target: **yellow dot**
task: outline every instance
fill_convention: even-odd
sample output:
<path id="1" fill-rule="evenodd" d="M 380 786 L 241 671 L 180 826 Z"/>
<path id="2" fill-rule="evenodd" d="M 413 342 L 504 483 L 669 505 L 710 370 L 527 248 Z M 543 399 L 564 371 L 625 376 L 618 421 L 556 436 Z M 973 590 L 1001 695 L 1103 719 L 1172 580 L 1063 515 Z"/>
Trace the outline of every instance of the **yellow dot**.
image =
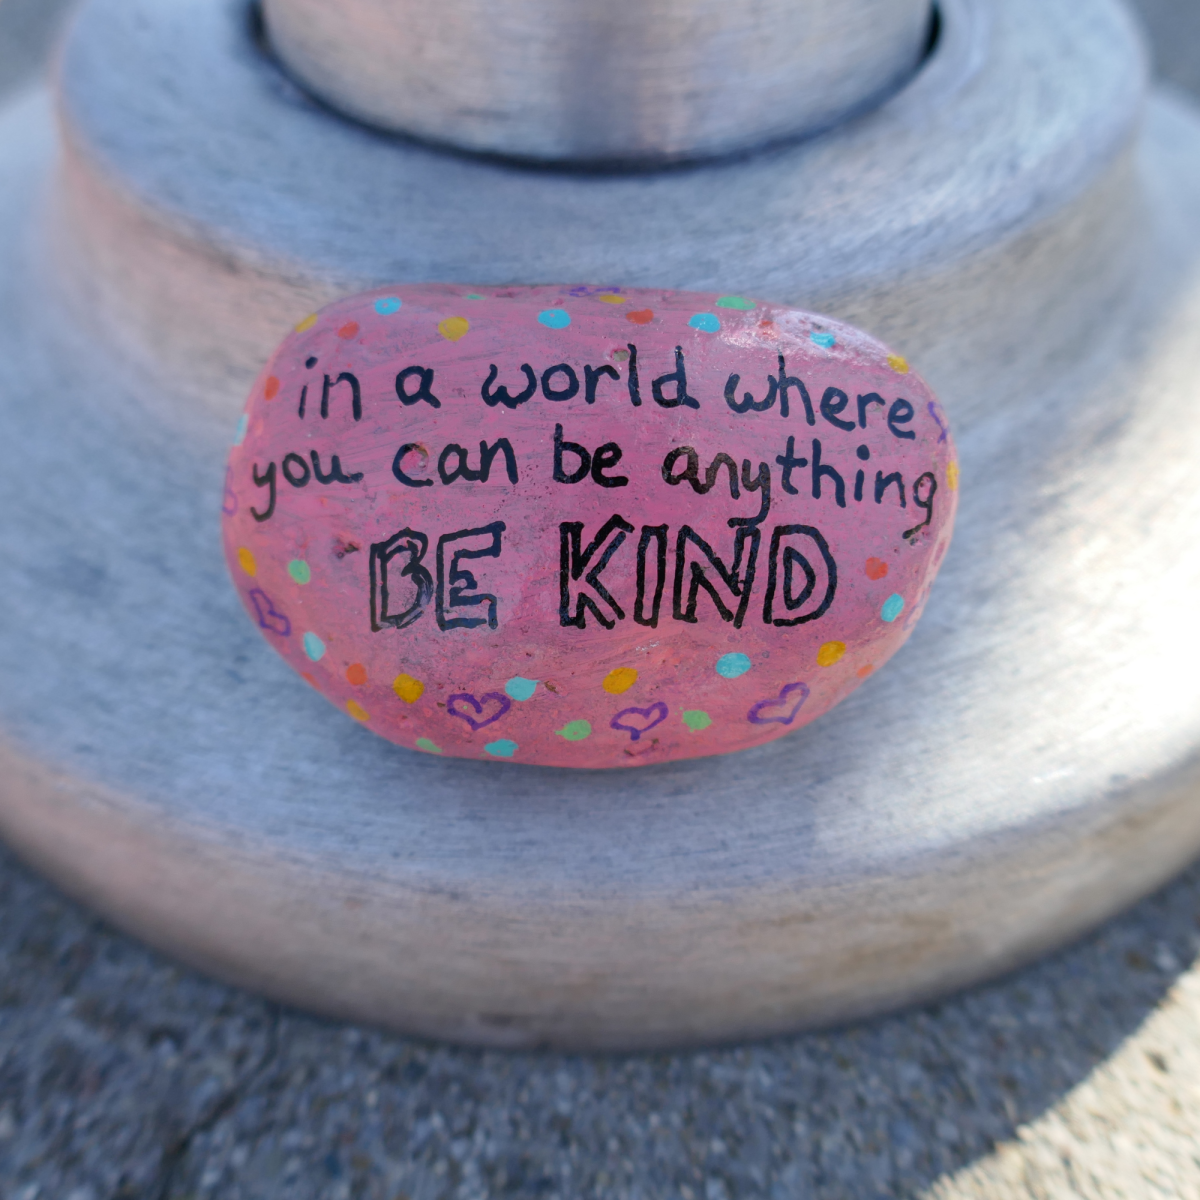
<path id="1" fill-rule="evenodd" d="M 255 557 L 251 551 L 245 547 L 240 547 L 237 553 L 238 562 L 244 572 L 252 577 L 256 576 L 257 568 Z"/>
<path id="2" fill-rule="evenodd" d="M 626 298 L 620 295 L 609 293 L 599 294 L 598 299 L 602 302 L 609 304 L 619 304 L 624 303 Z"/>
<path id="3" fill-rule="evenodd" d="M 441 321 L 438 326 L 439 333 L 448 340 L 455 342 L 465 336 L 470 327 L 468 319 L 461 317 L 450 317 Z"/>
<path id="4" fill-rule="evenodd" d="M 318 322 L 318 316 L 315 312 L 306 317 L 295 326 L 295 331 L 301 333 L 310 329 Z"/>
<path id="5" fill-rule="evenodd" d="M 950 490 L 957 490 L 959 479 L 959 470 L 956 462 L 952 462 L 947 465 L 946 472 L 946 477 L 947 485 Z"/>
<path id="6" fill-rule="evenodd" d="M 818 666 L 828 667 L 837 663 L 844 655 L 846 651 L 845 643 L 838 641 L 832 641 L 821 646 L 817 655 Z"/>
<path id="7" fill-rule="evenodd" d="M 401 673 L 393 682 L 393 690 L 400 699 L 409 704 L 415 703 L 423 695 L 425 687 L 422 682 L 406 674 Z"/>
<path id="8" fill-rule="evenodd" d="M 370 720 L 369 715 L 364 708 L 355 701 L 352 700 L 347 703 L 347 711 L 353 718 L 361 722 L 366 722 Z"/>
<path id="9" fill-rule="evenodd" d="M 887 359 L 889 366 L 896 372 L 900 374 L 907 374 L 910 368 L 906 358 L 900 355 L 890 354 Z"/>
<path id="10" fill-rule="evenodd" d="M 610 694 L 620 694 L 625 692 L 635 684 L 638 678 L 637 670 L 630 668 L 616 668 L 608 673 L 602 684 L 603 689 Z"/>

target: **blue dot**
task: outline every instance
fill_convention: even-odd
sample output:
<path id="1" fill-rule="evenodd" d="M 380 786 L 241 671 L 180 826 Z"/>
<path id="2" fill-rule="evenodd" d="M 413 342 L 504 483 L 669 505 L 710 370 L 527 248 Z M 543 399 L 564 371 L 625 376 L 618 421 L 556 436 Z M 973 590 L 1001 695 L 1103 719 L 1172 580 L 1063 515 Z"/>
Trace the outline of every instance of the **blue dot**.
<path id="1" fill-rule="evenodd" d="M 892 594 L 884 603 L 881 610 L 881 617 L 883 621 L 890 623 L 894 621 L 903 611 L 905 604 L 904 598 L 898 594 Z"/>
<path id="2" fill-rule="evenodd" d="M 508 739 L 502 739 L 485 745 L 486 752 L 496 757 L 507 758 L 511 758 L 519 748 L 518 744 Z"/>
<path id="3" fill-rule="evenodd" d="M 243 414 L 240 418 L 236 427 L 233 445 L 240 446 L 244 441 L 248 428 L 248 414 Z"/>
<path id="4" fill-rule="evenodd" d="M 689 319 L 688 324 L 693 329 L 706 332 L 717 332 L 720 328 L 720 322 L 715 314 L 707 313 L 696 313 Z"/>
<path id="5" fill-rule="evenodd" d="M 537 681 L 517 676 L 510 679 L 505 686 L 505 690 L 512 699 L 519 701 L 526 701 L 534 695 L 537 687 Z"/>
<path id="6" fill-rule="evenodd" d="M 551 308 L 538 313 L 538 321 L 545 326 L 554 329 L 566 328 L 571 322 L 571 317 L 566 310 L 559 308 Z"/>
<path id="7" fill-rule="evenodd" d="M 320 661 L 326 651 L 325 643 L 314 632 L 306 632 L 303 639 L 304 650 L 307 656 L 314 662 Z"/>
<path id="8" fill-rule="evenodd" d="M 825 349 L 832 349 L 836 344 L 836 339 L 833 334 L 824 332 L 812 332 L 809 337 L 813 343 Z"/>
<path id="9" fill-rule="evenodd" d="M 399 311 L 402 306 L 402 300 L 397 297 L 385 297 L 376 301 L 374 306 L 377 313 L 381 315 L 390 315 Z"/>
<path id="10" fill-rule="evenodd" d="M 742 653 L 734 652 L 723 655 L 717 662 L 715 668 L 718 674 L 727 679 L 736 679 L 751 669 L 752 663 L 750 658 Z"/>

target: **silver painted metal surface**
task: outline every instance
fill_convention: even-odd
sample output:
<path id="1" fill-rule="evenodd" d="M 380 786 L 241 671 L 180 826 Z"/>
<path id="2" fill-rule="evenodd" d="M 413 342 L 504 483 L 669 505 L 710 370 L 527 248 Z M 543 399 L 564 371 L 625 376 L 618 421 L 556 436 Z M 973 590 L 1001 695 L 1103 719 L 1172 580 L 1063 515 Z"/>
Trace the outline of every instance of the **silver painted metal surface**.
<path id="1" fill-rule="evenodd" d="M 921 59 L 931 26 L 931 0 L 606 0 L 598 4 L 567 4 L 551 0 L 283 0 L 264 0 L 271 43 L 299 81 L 335 108 L 380 127 L 477 151 L 549 160 L 664 160 L 718 154 L 812 132 L 872 106 L 907 80 Z"/>
<path id="2" fill-rule="evenodd" d="M 1158 102 L 1136 152 L 1142 64 L 1119 11 L 1103 4 L 950 4 L 944 53 L 907 92 L 852 128 L 747 162 L 635 179 L 590 180 L 469 162 L 370 136 L 305 103 L 254 53 L 231 5 L 94 0 L 66 56 L 63 108 L 69 144 L 53 221 L 27 236 L 53 160 L 46 110 L 35 97 L 0 119 L 2 419 L 25 458 L 0 481 L 0 547 L 10 580 L 0 597 L 0 723 L 6 736 L 0 830 L 25 856 L 130 929 L 219 974 L 299 1004 L 441 1036 L 507 1045 L 641 1046 L 765 1033 L 872 1012 L 1000 971 L 1084 929 L 1178 869 L 1200 846 L 1198 646 L 1189 598 L 1200 581 L 1194 345 L 1200 322 L 1200 123 L 1189 109 Z M 439 762 L 380 743 L 295 682 L 247 624 L 222 573 L 216 531 L 224 445 L 259 345 L 322 297 L 364 280 L 430 277 L 577 278 L 728 288 L 830 308 L 892 338 L 940 388 L 959 436 L 964 485 L 959 532 L 924 621 L 894 663 L 821 723 L 760 751 L 619 775 Z M 105 45 L 125 48 L 119 72 Z"/>

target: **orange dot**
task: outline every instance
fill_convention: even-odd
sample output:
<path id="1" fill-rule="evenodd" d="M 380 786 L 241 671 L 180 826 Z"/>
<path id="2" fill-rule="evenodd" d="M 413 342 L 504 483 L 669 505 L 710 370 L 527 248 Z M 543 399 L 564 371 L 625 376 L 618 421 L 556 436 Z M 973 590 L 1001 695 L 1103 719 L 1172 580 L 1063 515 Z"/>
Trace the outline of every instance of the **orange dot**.
<path id="1" fill-rule="evenodd" d="M 867 559 L 865 566 L 865 572 L 868 577 L 873 580 L 878 580 L 887 576 L 889 569 L 887 563 L 880 559 L 875 557 L 871 557 Z"/>
<path id="2" fill-rule="evenodd" d="M 269 401 L 273 399 L 278 395 L 280 388 L 280 380 L 274 376 L 269 376 L 265 382 L 264 389 L 264 398 Z"/>
<path id="3" fill-rule="evenodd" d="M 364 665 L 360 663 L 353 663 L 347 668 L 345 673 L 347 681 L 353 685 L 358 686 L 364 685 L 367 681 L 368 677 L 367 671 Z"/>
<path id="4" fill-rule="evenodd" d="M 350 321 L 339 328 L 337 332 L 339 337 L 347 340 L 352 339 L 357 336 L 360 330 L 358 322 Z"/>
<path id="5" fill-rule="evenodd" d="M 630 668 L 616 668 L 608 673 L 602 684 L 603 689 L 610 694 L 622 694 L 635 684 L 638 678 L 637 670 Z"/>
<path id="6" fill-rule="evenodd" d="M 369 714 L 356 702 L 352 700 L 347 703 L 347 712 L 355 719 L 362 722 L 370 721 Z"/>
<path id="7" fill-rule="evenodd" d="M 632 323 L 640 325 L 645 325 L 650 323 L 654 317 L 654 312 L 650 309 L 644 309 L 627 312 L 625 315 L 626 319 Z"/>
<path id="8" fill-rule="evenodd" d="M 868 664 L 858 669 L 856 673 L 859 679 L 866 679 L 870 674 L 872 674 L 875 668 L 873 664 Z"/>
<path id="9" fill-rule="evenodd" d="M 839 641 L 832 641 L 821 645 L 817 655 L 817 664 L 822 667 L 828 667 L 837 663 L 844 655 L 846 651 L 846 644 Z"/>
<path id="10" fill-rule="evenodd" d="M 317 688 L 317 680 L 308 672 L 302 672 L 301 677 L 313 687 Z"/>
<path id="11" fill-rule="evenodd" d="M 240 547 L 237 553 L 238 562 L 244 572 L 252 577 L 256 576 L 257 570 L 257 566 L 254 554 L 247 547 Z"/>

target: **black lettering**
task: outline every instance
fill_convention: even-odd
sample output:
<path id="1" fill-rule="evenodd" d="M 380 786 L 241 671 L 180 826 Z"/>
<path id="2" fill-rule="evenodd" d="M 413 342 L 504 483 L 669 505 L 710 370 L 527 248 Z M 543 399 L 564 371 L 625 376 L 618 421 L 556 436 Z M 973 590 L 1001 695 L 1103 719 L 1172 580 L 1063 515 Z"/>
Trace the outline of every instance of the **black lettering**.
<path id="1" fill-rule="evenodd" d="M 735 532 L 733 562 L 729 569 L 714 553 L 712 547 L 689 526 L 684 524 L 677 534 L 673 588 L 673 619 L 689 623 L 698 623 L 696 612 L 699 590 L 703 589 L 711 598 L 722 620 L 733 623 L 735 628 L 741 628 L 753 586 L 760 535 L 758 525 L 738 527 Z M 687 546 L 693 544 L 707 560 L 712 575 L 698 561 L 687 562 Z M 718 590 L 717 583 L 721 584 L 730 599 L 736 603 L 736 608 L 728 607 Z M 684 606 L 685 580 L 687 584 L 687 602 Z"/>
<path id="2" fill-rule="evenodd" d="M 763 619 L 765 624 L 781 627 L 794 626 L 818 619 L 828 611 L 836 595 L 837 583 L 837 567 L 826 539 L 815 527 L 800 524 L 775 526 L 772 534 L 768 567 L 768 581 L 764 598 Z M 785 609 L 790 612 L 803 608 L 816 592 L 819 574 L 811 559 L 817 560 L 824 570 L 825 584 L 820 603 L 810 611 L 793 617 L 774 617 L 774 605 L 779 583 L 781 551 L 783 584 L 782 596 Z M 783 545 L 783 539 L 790 536 L 802 536 L 814 544 L 818 553 L 811 558 L 795 548 Z M 794 590 L 796 569 L 803 573 L 805 584 L 799 591 Z"/>
<path id="3" fill-rule="evenodd" d="M 613 556 L 633 530 L 633 526 L 615 513 L 602 527 L 586 549 L 582 549 L 583 522 L 564 522 L 560 524 L 560 624 L 564 627 L 586 628 L 586 616 L 589 611 L 603 628 L 611 630 L 617 621 L 625 618 L 625 612 L 600 581 L 600 576 Z M 575 613 L 571 612 L 571 584 L 579 582 L 581 576 L 612 613 L 611 617 L 606 616 L 593 598 L 580 591 L 576 598 Z M 589 565 L 598 553 L 596 561 L 589 569 Z"/>
<path id="4" fill-rule="evenodd" d="M 789 405 L 789 388 L 794 387 L 798 388 L 804 408 L 807 422 L 810 426 L 815 425 L 816 420 L 810 395 L 803 381 L 797 377 L 791 377 L 786 374 L 785 360 L 783 355 L 778 355 L 778 362 L 779 375 L 777 379 L 781 417 L 786 418 L 790 416 Z"/>
<path id="5" fill-rule="evenodd" d="M 358 422 L 362 417 L 361 388 L 356 376 L 349 372 L 343 372 L 333 381 L 328 374 L 324 376 L 321 406 L 321 418 L 326 419 L 329 414 L 329 404 L 332 387 L 347 383 L 351 390 L 353 419 Z"/>
<path id="6" fill-rule="evenodd" d="M 554 481 L 561 483 L 572 484 L 580 482 L 587 477 L 591 469 L 591 456 L 586 447 L 563 439 L 563 425 L 557 424 L 555 428 L 554 443 Z M 568 475 L 563 467 L 562 455 L 564 451 L 574 454 L 580 459 L 580 467 Z"/>
<path id="7" fill-rule="evenodd" d="M 499 402 L 511 410 L 526 402 L 534 395 L 538 385 L 537 377 L 529 364 L 525 363 L 521 368 L 526 377 L 527 387 L 516 396 L 511 395 L 506 386 L 497 386 L 493 391 L 492 386 L 498 375 L 498 367 L 494 364 L 490 364 L 490 372 L 481 389 L 482 398 L 489 407 L 495 407 Z"/>
<path id="8" fill-rule="evenodd" d="M 567 401 L 579 393 L 579 381 L 576 372 L 566 363 L 561 363 L 546 369 L 541 378 L 542 392 L 548 401 Z M 562 373 L 566 379 L 566 385 L 560 389 L 552 388 L 550 382 L 554 375 Z"/>
<path id="9" fill-rule="evenodd" d="M 626 486 L 630 480 L 625 476 L 604 476 L 603 471 L 616 465 L 623 456 L 623 451 L 616 442 L 608 442 L 597 448 L 592 457 L 591 470 L 591 476 L 594 482 L 603 487 L 612 488 Z"/>
<path id="10" fill-rule="evenodd" d="M 398 399 L 406 406 L 411 406 L 423 400 L 435 409 L 441 406 L 440 400 L 433 394 L 432 389 L 434 378 L 434 370 L 414 365 L 406 368 L 397 374 L 395 381 L 395 389 Z M 417 390 L 411 393 L 407 392 L 407 381 L 414 378 L 418 380 Z"/>
<path id="11" fill-rule="evenodd" d="M 362 480 L 363 472 L 357 472 L 348 476 L 343 473 L 338 454 L 331 455 L 330 471 L 327 475 L 321 471 L 319 453 L 313 449 L 310 453 L 314 476 L 319 484 L 326 485 L 334 482 L 341 483 L 354 483 Z"/>
<path id="12" fill-rule="evenodd" d="M 397 480 L 406 486 L 415 488 L 432 486 L 434 480 L 426 478 L 422 479 L 410 477 L 402 468 L 402 461 L 407 454 L 413 451 L 420 451 L 427 462 L 428 454 L 424 446 L 418 443 L 406 443 L 399 448 L 394 457 L 392 465 L 392 473 Z"/>
<path id="13" fill-rule="evenodd" d="M 739 525 L 755 525 L 761 523 L 769 513 L 771 502 L 771 484 L 770 469 L 767 463 L 760 461 L 757 476 L 752 478 L 750 474 L 751 463 L 747 458 L 742 461 L 741 478 L 742 485 L 749 492 L 762 491 L 760 511 L 754 518 L 731 518 L 729 522 L 731 527 Z"/>
<path id="14" fill-rule="evenodd" d="M 272 516 L 275 509 L 277 496 L 276 483 L 276 463 L 270 462 L 266 471 L 261 477 L 256 463 L 252 465 L 252 479 L 254 484 L 259 487 L 267 486 L 269 490 L 268 495 L 269 502 L 265 512 L 260 513 L 251 506 L 250 513 L 257 522 L 264 522 Z"/>
<path id="15" fill-rule="evenodd" d="M 641 405 L 637 356 L 637 347 L 633 344 L 626 344 L 630 354 L 627 379 L 627 388 L 632 406 L 636 407 Z"/>
<path id="16" fill-rule="evenodd" d="M 876 392 L 866 393 L 857 396 L 858 423 L 860 428 L 866 428 L 867 410 L 871 405 L 877 405 L 881 407 L 886 407 L 886 401 Z"/>
<path id="17" fill-rule="evenodd" d="M 731 373 L 725 386 L 724 397 L 731 410 L 741 415 L 749 411 L 761 412 L 770 409 L 776 401 L 778 390 L 778 378 L 768 375 L 769 384 L 767 393 L 761 401 L 756 401 L 752 393 L 748 391 L 743 393 L 743 398 L 740 402 L 736 400 L 736 393 L 740 380 L 740 375 Z"/>
<path id="18" fill-rule="evenodd" d="M 821 416 L 831 424 L 845 431 L 852 431 L 855 427 L 854 421 L 842 419 L 836 415 L 844 410 L 849 402 L 849 398 L 845 392 L 835 387 L 827 387 L 823 395 L 820 405 Z"/>
<path id="19" fill-rule="evenodd" d="M 655 402 L 665 408 L 684 406 L 699 409 L 699 402 L 688 394 L 684 356 L 680 346 L 675 347 L 675 359 L 676 367 L 674 371 L 657 378 L 652 382 L 652 392 Z M 675 383 L 675 394 L 672 398 L 665 395 L 664 384 Z"/>
<path id="20" fill-rule="evenodd" d="M 662 468 L 663 481 L 674 487 L 685 481 L 689 482 L 694 491 L 699 494 L 707 494 L 715 484 L 720 468 L 724 465 L 728 470 L 731 498 L 736 499 L 740 498 L 738 483 L 737 465 L 729 455 L 723 452 L 717 453 L 705 472 L 705 481 L 701 483 L 699 477 L 699 455 L 693 447 L 683 446 L 675 448 L 666 455 Z M 680 457 L 686 457 L 688 461 L 685 471 L 677 476 L 671 472 Z"/>
<path id="21" fill-rule="evenodd" d="M 794 437 L 789 435 L 784 455 L 776 456 L 776 461 L 782 468 L 781 485 L 786 494 L 799 495 L 798 489 L 791 483 L 791 473 L 793 469 L 805 467 L 808 465 L 808 459 L 804 457 L 796 457 L 794 453 Z"/>
<path id="22" fill-rule="evenodd" d="M 298 417 L 302 419 L 305 417 L 306 406 L 308 391 L 307 383 L 301 391 L 298 409 Z"/>
<path id="23" fill-rule="evenodd" d="M 603 376 L 607 376 L 619 382 L 620 377 L 619 373 L 612 365 L 604 364 L 597 368 L 585 364 L 585 403 L 594 404 L 596 400 L 596 394 L 598 383 Z M 639 398 L 635 403 L 641 403 Z"/>
<path id="24" fill-rule="evenodd" d="M 901 473 L 897 472 L 884 476 L 882 471 L 877 471 L 874 489 L 875 503 L 880 504 L 887 488 L 894 483 L 898 491 L 901 508 L 906 508 L 905 489 Z"/>
<path id="25" fill-rule="evenodd" d="M 373 631 L 380 632 L 386 627 L 401 629 L 411 625 L 422 616 L 433 593 L 433 583 L 430 573 L 422 563 L 428 547 L 428 537 L 420 532 L 405 527 L 385 541 L 371 545 L 369 570 L 370 590 L 370 622 Z M 414 590 L 407 607 L 395 614 L 391 610 L 391 584 L 394 578 L 411 580 Z M 397 576 L 390 565 L 398 555 L 407 555 L 407 562 Z"/>
<path id="26" fill-rule="evenodd" d="M 634 613 L 634 621 L 640 625 L 657 628 L 667 572 L 668 524 L 657 526 L 643 526 L 637 552 L 637 586 Z M 647 553 L 652 540 L 656 547 L 655 564 L 656 574 L 650 613 L 646 615 L 645 604 L 647 577 Z"/>
<path id="27" fill-rule="evenodd" d="M 507 477 L 510 483 L 515 484 L 519 482 L 518 471 L 514 451 L 508 439 L 502 437 L 489 447 L 485 441 L 481 440 L 480 445 L 480 477 L 484 483 L 489 480 L 492 463 L 497 453 L 503 453 L 505 461 Z"/>
<path id="28" fill-rule="evenodd" d="M 933 517 L 933 500 L 938 487 L 937 479 L 932 472 L 925 472 L 912 484 L 912 498 L 915 505 L 926 510 L 926 518 L 918 525 L 904 532 L 903 537 L 910 540 L 922 529 L 930 525 Z M 920 494 L 922 483 L 928 483 L 928 493 L 923 499 Z"/>
<path id="29" fill-rule="evenodd" d="M 282 472 L 285 478 L 293 487 L 302 488 L 310 482 L 311 474 L 308 464 L 303 457 L 295 453 L 289 453 L 282 461 Z M 300 473 L 297 477 L 292 473 L 297 467 Z"/>
<path id="30" fill-rule="evenodd" d="M 498 626 L 498 601 L 495 595 L 478 591 L 478 584 L 472 572 L 460 568 L 461 561 L 500 556 L 505 522 L 498 521 L 481 528 L 463 530 L 441 536 L 438 541 L 437 560 L 436 614 L 439 627 L 444 631 L 459 628 L 474 628 L 485 624 L 494 631 Z M 446 548 L 467 539 L 485 537 L 489 539 L 487 546 L 455 549 L 451 555 L 448 574 L 446 568 Z M 449 610 L 487 605 L 487 617 L 453 617 L 448 615 Z"/>
<path id="31" fill-rule="evenodd" d="M 469 482 L 475 482 L 481 480 L 481 472 L 469 468 L 467 449 L 457 444 L 449 444 L 444 448 L 439 457 L 437 468 L 440 479 L 444 485 L 449 485 L 459 478 L 463 478 Z M 447 465 L 452 455 L 457 457 L 457 466 L 451 471 L 447 471 Z"/>
<path id="32" fill-rule="evenodd" d="M 887 415 L 887 424 L 889 429 L 897 438 L 908 439 L 915 439 L 915 431 L 898 429 L 897 425 L 909 424 L 914 415 L 914 409 L 910 402 L 904 399 L 898 399 L 891 405 Z"/>
<path id="33" fill-rule="evenodd" d="M 818 439 L 813 439 L 812 446 L 812 495 L 814 499 L 821 499 L 821 476 L 828 476 L 833 480 L 835 489 L 835 499 L 838 506 L 846 508 L 844 481 L 838 472 L 830 466 L 821 464 L 822 445 Z"/>

